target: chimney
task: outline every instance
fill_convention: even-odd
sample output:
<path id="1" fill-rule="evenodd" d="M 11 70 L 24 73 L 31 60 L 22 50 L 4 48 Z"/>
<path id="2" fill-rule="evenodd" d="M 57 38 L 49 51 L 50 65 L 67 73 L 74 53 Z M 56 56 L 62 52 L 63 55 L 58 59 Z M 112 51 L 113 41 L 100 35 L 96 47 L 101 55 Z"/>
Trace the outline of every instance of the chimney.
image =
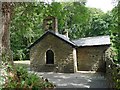
<path id="1" fill-rule="evenodd" d="M 54 28 L 54 31 L 57 32 L 58 32 L 58 21 L 56 17 L 54 19 L 54 26 L 53 24 Z"/>
<path id="2" fill-rule="evenodd" d="M 68 35 L 68 29 L 64 29 L 62 33 L 64 35 L 68 38 L 69 38 Z"/>
<path id="3" fill-rule="evenodd" d="M 46 31 L 50 30 L 56 33 L 58 32 L 58 27 L 57 18 L 53 16 L 47 16 L 43 21 L 43 29 Z"/>

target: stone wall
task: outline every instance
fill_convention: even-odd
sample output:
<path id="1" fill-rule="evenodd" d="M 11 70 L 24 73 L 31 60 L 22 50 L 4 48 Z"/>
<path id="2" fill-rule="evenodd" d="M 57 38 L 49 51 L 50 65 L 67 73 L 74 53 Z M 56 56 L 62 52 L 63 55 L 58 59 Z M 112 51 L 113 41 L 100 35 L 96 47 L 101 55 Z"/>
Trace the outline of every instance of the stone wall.
<path id="1" fill-rule="evenodd" d="M 109 47 L 107 46 L 93 46 L 89 47 L 79 47 L 77 50 L 77 58 L 78 62 L 77 63 L 78 67 L 78 71 L 95 71 L 104 72 L 105 71 L 104 67 L 105 69 L 105 63 L 104 56 L 105 50 Z"/>
<path id="2" fill-rule="evenodd" d="M 112 53 L 110 49 L 106 52 L 106 77 L 109 84 L 110 88 L 117 88 L 118 89 L 119 88 L 120 90 L 120 64 L 118 64 L 114 63 L 112 56 Z"/>
<path id="3" fill-rule="evenodd" d="M 46 71 L 62 72 L 73 72 L 75 71 L 74 64 L 74 60 L 75 56 L 73 54 L 73 50 L 72 46 L 71 46 L 65 42 L 50 34 L 47 35 L 47 36 L 43 38 L 40 42 L 31 48 L 30 52 L 30 56 L 31 64 L 30 66 L 31 70 L 40 71 L 44 71 L 48 72 Z M 55 64 L 51 65 L 46 64 L 46 54 L 47 50 L 52 50 L 54 53 L 54 63 Z"/>

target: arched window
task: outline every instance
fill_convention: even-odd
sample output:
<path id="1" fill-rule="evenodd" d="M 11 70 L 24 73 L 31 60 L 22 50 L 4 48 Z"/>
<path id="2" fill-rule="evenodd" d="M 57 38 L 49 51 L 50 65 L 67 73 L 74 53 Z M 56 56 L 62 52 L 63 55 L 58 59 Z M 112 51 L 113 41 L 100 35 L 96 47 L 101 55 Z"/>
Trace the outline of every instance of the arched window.
<path id="1" fill-rule="evenodd" d="M 46 53 L 46 64 L 54 64 L 54 54 L 52 50 L 48 50 Z"/>

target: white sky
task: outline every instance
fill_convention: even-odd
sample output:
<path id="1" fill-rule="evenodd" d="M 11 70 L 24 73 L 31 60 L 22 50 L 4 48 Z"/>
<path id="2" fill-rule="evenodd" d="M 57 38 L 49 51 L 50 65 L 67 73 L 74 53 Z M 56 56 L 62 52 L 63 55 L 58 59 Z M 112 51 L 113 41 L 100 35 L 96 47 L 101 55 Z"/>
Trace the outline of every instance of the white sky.
<path id="1" fill-rule="evenodd" d="M 113 6 L 114 7 L 112 3 L 112 0 L 87 0 L 87 2 L 86 6 L 89 7 L 93 7 L 98 8 L 104 11 L 105 12 L 110 11 L 108 10 L 112 10 Z"/>
<path id="2" fill-rule="evenodd" d="M 87 0 L 86 6 L 89 7 L 99 8 L 100 9 L 105 12 L 112 10 L 113 6 L 114 7 L 112 2 L 114 1 L 112 0 Z M 78 1 L 80 0 L 53 0 L 56 2 L 71 2 Z M 52 0 L 43 0 L 45 2 L 49 2 L 50 4 Z M 41 0 L 40 0 L 40 1 L 41 1 Z"/>

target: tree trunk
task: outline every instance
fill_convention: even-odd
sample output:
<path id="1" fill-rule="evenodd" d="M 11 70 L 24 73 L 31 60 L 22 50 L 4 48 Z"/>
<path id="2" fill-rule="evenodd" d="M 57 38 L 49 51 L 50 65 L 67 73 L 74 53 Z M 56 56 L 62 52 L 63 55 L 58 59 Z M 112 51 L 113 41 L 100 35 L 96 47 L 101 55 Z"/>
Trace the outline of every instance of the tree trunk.
<path id="1" fill-rule="evenodd" d="M 1 52 L 5 54 L 5 56 L 10 57 L 8 59 L 8 63 L 11 64 L 13 64 L 12 53 L 11 55 L 10 44 L 10 33 L 9 28 L 11 16 L 12 8 L 12 6 L 10 2 L 2 2 L 2 16 L 3 16 L 2 20 L 3 26 L 3 30 L 2 43 L 2 49 L 3 47 L 2 51 L 4 52 Z"/>
<path id="2" fill-rule="evenodd" d="M 3 33 L 2 32 L 3 30 L 2 25 L 3 27 L 2 18 L 2 8 L 1 10 L 2 6 L 2 3 L 0 1 L 0 64 L 1 66 L 2 57 L 1 59 L 2 51 L 2 39 Z"/>

